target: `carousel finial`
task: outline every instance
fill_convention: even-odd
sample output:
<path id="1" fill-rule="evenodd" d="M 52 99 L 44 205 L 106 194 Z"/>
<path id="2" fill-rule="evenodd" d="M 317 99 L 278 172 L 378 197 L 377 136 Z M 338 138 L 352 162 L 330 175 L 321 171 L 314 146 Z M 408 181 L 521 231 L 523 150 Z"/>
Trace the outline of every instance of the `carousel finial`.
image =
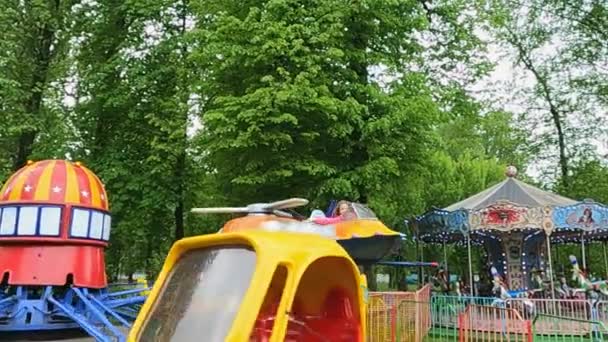
<path id="1" fill-rule="evenodd" d="M 515 166 L 511 165 L 506 168 L 505 175 L 510 178 L 512 178 L 516 177 L 517 173 L 517 169 Z"/>

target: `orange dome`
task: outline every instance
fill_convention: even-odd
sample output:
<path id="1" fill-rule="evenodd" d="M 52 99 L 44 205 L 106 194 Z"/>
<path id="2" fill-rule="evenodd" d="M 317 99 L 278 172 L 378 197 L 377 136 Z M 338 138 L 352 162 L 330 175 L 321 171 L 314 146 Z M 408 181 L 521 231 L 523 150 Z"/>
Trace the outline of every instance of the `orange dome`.
<path id="1" fill-rule="evenodd" d="M 46 203 L 79 205 L 101 210 L 108 211 L 109 207 L 106 192 L 100 180 L 92 171 L 80 164 L 62 160 L 46 160 L 37 162 L 31 162 L 11 176 L 4 185 L 0 193 L 0 202 L 42 202 Z"/>

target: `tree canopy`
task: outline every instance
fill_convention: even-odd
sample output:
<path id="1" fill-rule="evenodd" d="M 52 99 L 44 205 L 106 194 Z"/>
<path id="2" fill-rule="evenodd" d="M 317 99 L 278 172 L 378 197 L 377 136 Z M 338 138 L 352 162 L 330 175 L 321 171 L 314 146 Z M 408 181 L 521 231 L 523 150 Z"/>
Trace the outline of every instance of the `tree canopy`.
<path id="1" fill-rule="evenodd" d="M 37 0 L 24 2 L 1 0 L 0 23 L 0 118 L 0 182 L 31 159 L 64 158 L 82 161 L 101 177 L 109 193 L 114 225 L 108 257 L 111 276 L 143 270 L 154 275 L 172 242 L 183 237 L 216 231 L 226 217 L 194 217 L 189 214 L 191 207 L 237 205 L 301 196 L 312 200 L 311 208 L 324 208 L 330 199 L 347 199 L 368 203 L 390 227 L 405 231 L 404 221 L 435 206 L 446 206 L 502 180 L 506 166 L 512 164 L 523 170 L 536 165 L 544 165 L 538 180 L 562 194 L 608 202 L 607 165 L 594 146 L 603 137 L 608 103 L 606 5 L 599 2 L 543 0 L 529 2 L 388 0 L 221 0 L 146 0 L 124 1 Z M 495 46 L 507 52 L 505 58 L 530 81 L 531 87 L 483 89 L 480 97 L 474 86 L 491 77 L 496 68 L 487 51 Z M 492 100 L 506 97 L 507 103 Z"/>

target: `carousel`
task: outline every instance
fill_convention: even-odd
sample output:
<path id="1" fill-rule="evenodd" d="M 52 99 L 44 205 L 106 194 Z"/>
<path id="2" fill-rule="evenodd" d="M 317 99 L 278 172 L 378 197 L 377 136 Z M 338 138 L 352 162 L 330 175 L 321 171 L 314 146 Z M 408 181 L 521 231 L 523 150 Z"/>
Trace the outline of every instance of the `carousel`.
<path id="1" fill-rule="evenodd" d="M 477 194 L 442 209 L 433 209 L 411 221 L 411 226 L 415 238 L 422 243 L 443 245 L 445 255 L 446 244 L 457 243 L 466 245 L 468 254 L 468 284 L 474 284 L 473 269 L 471 262 L 471 246 L 476 245 L 483 248 L 487 257 L 487 272 L 493 267 L 511 291 L 528 291 L 538 287 L 539 278 L 541 274 L 546 283 L 550 283 L 550 295 L 555 298 L 555 288 L 551 245 L 567 243 L 578 243 L 581 247 L 581 257 L 583 270 L 587 268 L 585 247 L 592 241 L 604 241 L 608 239 L 608 207 L 590 200 L 578 201 L 545 191 L 517 179 L 517 169 L 510 165 L 505 173 L 507 179 Z"/>

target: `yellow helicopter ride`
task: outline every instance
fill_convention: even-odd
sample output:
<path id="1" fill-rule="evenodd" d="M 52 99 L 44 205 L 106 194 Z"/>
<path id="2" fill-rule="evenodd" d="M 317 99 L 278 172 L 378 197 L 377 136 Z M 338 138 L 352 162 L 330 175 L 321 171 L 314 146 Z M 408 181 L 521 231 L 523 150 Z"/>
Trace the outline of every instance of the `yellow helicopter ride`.
<path id="1" fill-rule="evenodd" d="M 295 198 L 278 202 L 255 204 L 238 208 L 207 208 L 193 209 L 193 213 L 242 213 L 247 215 L 228 221 L 218 233 L 182 239 L 173 245 L 158 278 L 129 335 L 129 341 L 181 342 L 198 341 L 239 341 L 262 342 L 270 341 L 307 342 L 365 341 L 366 279 L 360 273 L 356 262 L 357 258 L 366 263 L 380 259 L 392 249 L 402 236 L 383 225 L 366 206 L 352 203 L 352 212 L 331 224 L 317 224 L 321 215 L 317 212 L 310 218 L 304 219 L 286 210 L 309 204 L 307 200 Z"/>

